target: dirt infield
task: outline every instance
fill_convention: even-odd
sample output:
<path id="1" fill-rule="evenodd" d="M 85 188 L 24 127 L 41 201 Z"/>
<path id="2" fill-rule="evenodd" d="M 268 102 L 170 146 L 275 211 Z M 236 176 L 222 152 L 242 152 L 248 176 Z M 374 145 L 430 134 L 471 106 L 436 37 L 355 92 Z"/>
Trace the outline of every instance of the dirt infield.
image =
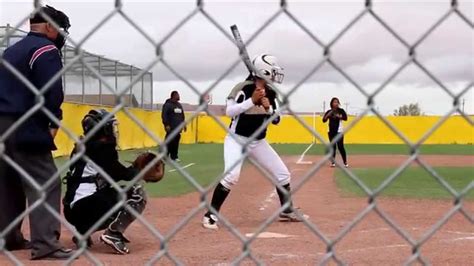
<path id="1" fill-rule="evenodd" d="M 341 196 L 334 180 L 334 169 L 325 166 L 312 177 L 294 196 L 295 204 L 310 216 L 309 220 L 329 239 L 333 238 L 368 205 L 367 198 L 345 197 Z M 372 211 L 334 247 L 335 254 L 346 263 L 364 265 L 394 265 L 404 263 L 411 254 L 412 247 L 373 211 Z M 274 265 L 313 265 L 321 261 L 326 253 L 326 245 L 302 223 L 286 223 L 274 222 L 265 231 L 264 238 L 257 238 L 250 246 L 253 255 L 264 263 Z M 209 231 L 202 228 L 199 222 L 204 211 L 200 211 L 165 245 L 171 255 L 177 257 L 182 263 L 196 265 L 227 265 L 240 255 L 243 243 L 224 226 L 218 231 Z M 254 167 L 247 165 L 243 170 L 240 182 L 231 193 L 221 212 L 242 234 L 254 233 L 258 226 L 278 208 L 277 198 L 271 185 Z M 434 265 L 467 265 L 474 261 L 474 225 L 458 212 L 431 238 L 421 247 L 421 255 Z M 414 240 L 418 239 L 442 217 L 446 214 L 453 205 L 451 200 L 424 200 L 379 198 L 376 203 L 387 215 L 407 232 Z M 137 222 L 126 232 L 132 243 L 128 245 L 132 253 L 126 256 L 114 255 L 105 247 L 97 242 L 91 252 L 105 265 L 143 265 L 160 251 L 160 243 L 144 226 Z M 145 213 L 146 219 L 165 235 L 199 204 L 201 198 L 196 192 L 182 197 L 151 199 Z M 390 166 L 400 165 L 408 157 L 404 156 L 351 156 L 351 167 Z M 473 166 L 474 156 L 423 156 L 422 159 L 433 166 Z M 285 158 L 296 182 L 312 166 L 296 164 L 298 157 Z M 28 259 L 29 252 L 24 251 L 13 252 L 24 263 L 30 265 L 55 265 L 50 262 L 31 263 Z M 474 215 L 474 201 L 465 201 L 464 206 L 471 216 Z M 73 247 L 69 233 L 65 231 L 61 239 L 67 246 Z M 79 265 L 92 264 L 82 255 L 74 264 Z M 4 255 L 0 255 L 0 265 L 9 265 Z M 156 264 L 173 264 L 166 258 L 162 258 Z M 304 160 L 317 161 L 321 157 L 308 157 Z M 246 258 L 245 264 L 250 263 Z"/>

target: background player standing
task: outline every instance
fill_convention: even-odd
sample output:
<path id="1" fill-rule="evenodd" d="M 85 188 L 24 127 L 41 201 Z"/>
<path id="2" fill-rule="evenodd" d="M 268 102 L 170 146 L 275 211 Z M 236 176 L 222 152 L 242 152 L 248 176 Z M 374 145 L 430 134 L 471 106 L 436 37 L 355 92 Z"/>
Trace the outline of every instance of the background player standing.
<path id="1" fill-rule="evenodd" d="M 168 141 L 167 148 L 167 152 L 171 160 L 178 162 L 180 162 L 178 155 L 179 145 L 180 140 L 181 136 L 181 131 L 171 139 L 170 136 L 174 129 L 180 127 L 185 120 L 185 116 L 183 108 L 180 102 L 180 96 L 177 91 L 173 91 L 171 94 L 169 99 L 167 99 L 162 108 L 162 120 L 166 133 L 166 137 L 164 138 Z M 183 128 L 185 132 L 187 130 L 186 125 L 185 124 Z"/>
<path id="2" fill-rule="evenodd" d="M 283 70 L 277 63 L 276 57 L 265 53 L 254 58 L 253 63 L 258 72 L 249 76 L 247 80 L 236 85 L 232 90 L 227 99 L 226 114 L 232 118 L 228 133 L 224 142 L 224 159 L 226 175 L 215 188 L 211 202 L 211 206 L 218 212 L 232 188 L 238 181 L 243 162 L 242 157 L 245 148 L 233 138 L 237 138 L 244 143 L 251 142 L 247 147 L 250 156 L 269 172 L 276 181 L 285 189 L 287 193 L 277 190 L 281 206 L 289 201 L 289 206 L 279 215 L 281 220 L 300 222 L 304 215 L 299 213 L 292 205 L 292 201 L 290 195 L 290 174 L 286 166 L 278 155 L 265 139 L 266 133 L 266 127 L 259 131 L 257 130 L 277 111 L 276 94 L 263 78 L 263 76 L 274 82 L 281 83 L 284 77 Z M 202 226 L 208 229 L 218 229 L 218 217 L 209 210 L 202 219 Z M 271 122 L 278 125 L 280 119 L 279 117 Z M 248 139 L 255 133 L 257 134 L 254 140 Z"/>
<path id="3" fill-rule="evenodd" d="M 329 124 L 328 135 L 330 142 L 335 138 L 337 134 L 342 134 L 343 130 L 343 126 L 341 121 L 347 121 L 347 115 L 344 109 L 340 108 L 340 102 L 337 97 L 332 98 L 330 103 L 331 109 L 327 111 L 323 117 L 323 122 L 326 123 L 329 119 Z M 336 147 L 340 153 L 344 163 L 345 167 L 348 167 L 347 157 L 346 152 L 344 146 L 344 136 L 342 135 L 340 139 L 335 143 L 333 144 L 332 157 L 331 167 L 335 167 Z"/>

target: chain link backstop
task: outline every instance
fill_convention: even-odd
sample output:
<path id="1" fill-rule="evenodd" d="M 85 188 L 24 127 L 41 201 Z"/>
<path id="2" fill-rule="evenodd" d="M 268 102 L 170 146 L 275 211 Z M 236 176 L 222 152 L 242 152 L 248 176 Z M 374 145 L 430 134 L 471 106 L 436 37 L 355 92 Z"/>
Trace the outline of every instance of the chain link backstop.
<path id="1" fill-rule="evenodd" d="M 474 26 L 472 21 L 460 11 L 458 1 L 453 0 L 446 4 L 446 11 L 414 42 L 408 42 L 374 10 L 377 1 L 366 0 L 361 3 L 361 10 L 328 42 L 324 42 L 300 20 L 291 11 L 291 1 L 282 1 L 275 3 L 280 8 L 261 25 L 255 25 L 255 30 L 246 41 L 246 45 L 254 42 L 265 29 L 270 27 L 277 18 L 285 16 L 301 30 L 322 49 L 323 56 L 302 79 L 285 94 L 276 87 L 281 99 L 280 111 L 292 116 L 298 121 L 321 143 L 327 146 L 327 154 L 309 169 L 293 186 L 292 194 L 300 190 L 311 177 L 330 161 L 332 145 L 343 135 L 339 135 L 329 143 L 289 107 L 290 96 L 324 66 L 329 66 L 339 73 L 362 94 L 366 97 L 367 104 L 362 112 L 343 131 L 348 133 L 366 114 L 373 113 L 409 147 L 410 155 L 378 188 L 372 190 L 356 175 L 349 169 L 337 164 L 365 193 L 368 200 L 365 208 L 361 211 L 333 237 L 329 237 L 310 219 L 305 219 L 303 223 L 327 248 L 322 260 L 313 262 L 325 264 L 331 261 L 341 264 L 350 263 L 339 256 L 335 246 L 357 225 L 366 218 L 369 213 L 375 213 L 411 247 L 412 253 L 406 260 L 407 264 L 418 262 L 422 264 L 430 264 L 429 260 L 422 255 L 421 248 L 436 232 L 456 214 L 462 214 L 472 226 L 474 222 L 474 215 L 463 206 L 465 195 L 474 189 L 473 182 L 460 191 L 456 190 L 420 156 L 420 147 L 452 114 L 459 113 L 471 127 L 474 120 L 460 109 L 460 100 L 473 86 L 472 80 L 461 92 L 455 93 L 423 65 L 417 58 L 417 52 L 421 44 L 441 25 L 450 17 L 456 16 L 472 30 Z M 122 97 L 128 94 L 132 95 L 138 85 L 143 108 L 143 80 L 147 78 L 152 84 L 151 69 L 159 64 L 170 71 L 179 80 L 185 83 L 200 99 L 199 108 L 185 120 L 190 122 L 201 112 L 205 112 L 227 131 L 227 126 L 213 113 L 208 111 L 208 103 L 205 97 L 241 63 L 237 48 L 235 51 L 234 60 L 205 91 L 201 91 L 186 77 L 173 67 L 166 57 L 166 51 L 163 47 L 171 37 L 177 33 L 187 24 L 191 25 L 194 17 L 201 15 L 230 42 L 234 42 L 227 25 L 220 25 L 206 7 L 204 0 L 198 0 L 193 10 L 173 27 L 157 42 L 136 23 L 123 9 L 125 2 L 117 0 L 107 15 L 80 41 L 70 35 L 63 69 L 54 79 L 69 78 L 68 74 L 75 73 L 77 77 L 87 75 L 100 83 L 100 89 L 115 97 L 117 104 L 113 106 L 110 116 L 122 111 L 160 146 L 166 146 L 162 136 L 158 136 L 128 110 L 129 103 Z M 415 66 L 421 71 L 449 96 L 453 106 L 441 119 L 416 142 L 411 141 L 375 108 L 375 97 L 382 92 L 407 66 Z M 332 48 L 345 34 L 358 25 L 359 20 L 370 16 L 376 21 L 405 48 L 406 57 L 403 63 L 376 89 L 370 93 L 343 69 L 333 58 Z M 450 210 L 419 238 L 415 238 L 386 213 L 378 204 L 377 197 L 408 167 L 415 163 L 430 173 L 452 196 L 452 205 Z M 85 155 L 84 144 L 95 132 L 93 131 L 81 138 L 61 123 L 44 105 L 44 94 L 48 87 L 35 88 L 6 61 L 1 60 L 0 64 L 14 74 L 27 85 L 37 100 L 32 109 L 15 122 L 11 128 L 0 137 L 0 157 L 11 167 L 22 174 L 22 178 L 43 195 L 41 199 L 32 205 L 7 228 L 0 235 L 0 252 L 6 255 L 10 261 L 16 264 L 26 263 L 17 259 L 13 253 L 5 250 L 3 238 L 8 230 L 17 224 L 38 206 L 43 205 L 59 219 L 63 225 L 82 241 L 81 246 L 75 253 L 75 257 L 84 256 L 94 264 L 102 264 L 86 247 L 85 240 L 87 236 L 80 235 L 67 222 L 63 217 L 44 202 L 44 192 L 49 183 L 41 186 L 4 152 L 4 142 L 22 123 L 36 112 L 42 112 L 58 125 L 79 146 L 79 152 L 67 163 L 62 166 L 51 180 L 55 179 L 75 162 L 81 158 L 91 163 L 91 159 Z M 109 60 L 101 64 L 101 58 L 94 60 L 81 48 L 85 41 L 95 34 L 104 23 L 119 15 L 126 21 L 151 44 L 155 47 L 155 57 L 141 69 L 123 66 L 117 68 L 117 63 Z M 206 187 L 201 186 L 185 169 L 181 169 L 174 161 L 166 159 L 167 164 L 172 165 L 194 188 L 201 195 L 199 204 L 168 232 L 164 234 L 152 224 L 125 204 L 125 191 L 138 181 L 138 177 L 125 188 L 120 187 L 98 166 L 98 170 L 122 196 L 122 200 L 107 214 L 109 216 L 123 206 L 133 213 L 149 232 L 162 243 L 147 264 L 159 263 L 161 258 L 166 257 L 175 264 L 182 264 L 180 259 L 168 251 L 168 244 L 179 231 L 196 220 L 196 215 L 210 208 L 208 195 L 210 191 L 219 180 Z M 283 210 L 284 206 L 277 210 L 262 223 L 251 237 L 246 236 L 232 225 L 224 216 L 220 215 L 219 219 L 222 225 L 241 242 L 242 254 L 228 262 L 238 264 L 247 258 L 258 264 L 264 264 L 252 250 L 252 242 L 278 218 L 279 211 Z M 11 28 L 7 28 L 0 43 L 4 44 L 17 33 L 16 29 L 29 18 L 25 17 Z M 279 186 L 258 163 L 250 159 L 252 163 L 263 173 L 268 181 Z M 117 74 L 127 75 L 130 79 L 117 82 Z M 89 231 L 90 235 L 107 217 L 104 217 Z M 39 1 L 34 1 L 34 12 L 38 12 L 40 5 Z M 172 132 L 175 136 L 184 125 Z M 148 100 L 154 101 L 152 94 Z M 74 263 L 73 258 L 66 263 Z M 115 81 L 109 78 L 115 75 Z M 242 143 L 245 147 L 250 143 Z M 264 124 L 259 130 L 263 130 Z"/>

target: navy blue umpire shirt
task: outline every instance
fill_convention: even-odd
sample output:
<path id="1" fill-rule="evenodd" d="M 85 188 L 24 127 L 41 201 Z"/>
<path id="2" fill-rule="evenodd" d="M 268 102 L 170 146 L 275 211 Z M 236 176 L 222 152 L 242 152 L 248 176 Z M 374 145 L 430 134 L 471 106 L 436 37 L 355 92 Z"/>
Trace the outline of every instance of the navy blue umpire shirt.
<path id="1" fill-rule="evenodd" d="M 4 51 L 2 57 L 29 81 L 36 89 L 41 90 L 45 84 L 49 82 L 63 67 L 60 54 L 54 43 L 41 33 L 30 32 L 27 36 Z M 27 85 L 18 78 L 2 64 L 0 64 L 0 116 L 12 117 L 18 119 L 32 108 L 39 100 L 27 86 Z M 41 110 L 38 110 L 19 127 L 15 132 L 15 146 L 20 149 L 43 151 L 56 149 L 53 138 L 50 133 L 50 128 L 58 128 Z M 44 94 L 44 106 L 56 117 L 60 120 L 62 119 L 62 111 L 60 107 L 64 98 L 62 82 L 62 78 L 58 77 L 48 88 Z"/>

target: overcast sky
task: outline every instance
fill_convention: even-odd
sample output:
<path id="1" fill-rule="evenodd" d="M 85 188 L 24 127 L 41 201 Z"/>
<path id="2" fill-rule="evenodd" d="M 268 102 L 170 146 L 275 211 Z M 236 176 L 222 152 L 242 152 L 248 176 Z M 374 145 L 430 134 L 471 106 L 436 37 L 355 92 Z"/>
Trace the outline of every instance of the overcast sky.
<path id="1" fill-rule="evenodd" d="M 330 51 L 332 60 L 337 64 L 365 89 L 370 92 L 376 88 L 408 58 L 408 50 L 370 16 L 365 16 L 334 44 Z M 198 14 L 166 42 L 163 48 L 165 59 L 181 74 L 202 91 L 206 89 L 238 58 L 235 46 L 202 15 Z M 454 92 L 459 92 L 474 80 L 474 30 L 454 14 L 431 34 L 416 50 L 417 59 Z M 279 87 L 285 92 L 291 89 L 322 59 L 323 50 L 289 19 L 283 14 L 248 47 L 250 56 L 265 52 L 275 54 L 285 69 L 285 82 Z M 414 65 L 410 65 L 383 91 L 375 98 L 377 106 L 382 113 L 389 114 L 397 107 L 405 103 L 418 102 L 425 113 L 439 115 L 447 112 L 452 104 L 450 97 Z M 84 47 L 88 51 L 144 68 L 156 56 L 154 47 L 121 17 L 117 15 L 110 20 L 85 42 Z M 331 66 L 326 65 L 290 97 L 291 107 L 298 111 L 322 111 L 324 101 L 328 102 L 332 96 L 337 96 L 350 113 L 358 113 L 366 104 L 365 97 Z M 449 1 L 374 1 L 374 11 L 411 45 L 439 18 L 449 9 Z M 288 1 L 288 9 L 324 43 L 329 43 L 363 8 L 364 1 Z M 156 42 L 160 41 L 175 25 L 195 8 L 195 1 L 124 1 L 123 11 L 134 21 Z M 278 1 L 205 1 L 204 9 L 227 31 L 232 24 L 238 25 L 244 39 L 248 39 L 279 7 Z M 71 20 L 70 37 L 77 42 L 86 36 L 100 20 L 113 10 L 114 1 L 58 1 L 46 1 L 68 14 Z M 153 67 L 155 100 L 160 102 L 167 98 L 171 90 L 180 90 L 183 102 L 197 103 L 197 95 L 162 66 Z M 16 26 L 32 9 L 32 1 L 18 1 L 0 0 L 0 25 L 9 23 Z M 233 85 L 246 77 L 245 66 L 241 65 L 212 91 L 214 103 L 222 104 Z M 459 8 L 472 22 L 473 16 L 473 1 L 460 1 Z M 466 113 L 474 113 L 474 92 L 472 88 L 464 97 Z M 22 28 L 27 29 L 28 24 L 23 24 Z"/>

